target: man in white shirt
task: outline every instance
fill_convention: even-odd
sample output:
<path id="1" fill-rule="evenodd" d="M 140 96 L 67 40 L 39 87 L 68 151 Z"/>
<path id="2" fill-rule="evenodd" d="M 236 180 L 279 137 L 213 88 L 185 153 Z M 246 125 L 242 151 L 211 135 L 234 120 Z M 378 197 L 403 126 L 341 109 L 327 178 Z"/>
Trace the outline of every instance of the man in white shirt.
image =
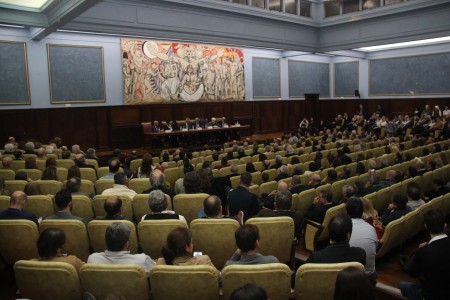
<path id="1" fill-rule="evenodd" d="M 134 264 L 142 266 L 148 277 L 151 270 L 156 264 L 149 256 L 143 253 L 141 254 L 130 254 L 129 247 L 130 229 L 128 225 L 121 222 L 114 222 L 108 226 L 105 236 L 107 249 L 103 252 L 95 253 L 91 254 L 88 258 L 87 263 L 108 264 Z"/>
<path id="2" fill-rule="evenodd" d="M 362 200 L 358 197 L 350 197 L 347 201 L 346 205 L 346 209 L 347 213 L 351 218 L 353 225 L 353 229 L 349 243 L 353 247 L 359 247 L 365 250 L 366 256 L 365 273 L 371 280 L 375 280 L 376 276 L 375 263 L 375 256 L 377 247 L 378 239 L 376 233 L 375 228 L 368 223 L 362 220 L 363 208 L 363 204 Z"/>
<path id="3" fill-rule="evenodd" d="M 411 208 L 411 212 L 412 211 L 416 209 L 422 205 L 425 204 L 425 201 L 420 198 L 420 194 L 421 194 L 420 190 L 418 186 L 409 186 L 407 189 L 407 197 L 408 199 L 407 206 Z"/>
<path id="4" fill-rule="evenodd" d="M 116 173 L 114 176 L 114 187 L 112 188 L 107 189 L 103 191 L 102 195 L 113 196 L 128 196 L 131 200 L 137 194 L 135 191 L 128 188 L 128 180 L 125 174 L 123 173 Z"/>

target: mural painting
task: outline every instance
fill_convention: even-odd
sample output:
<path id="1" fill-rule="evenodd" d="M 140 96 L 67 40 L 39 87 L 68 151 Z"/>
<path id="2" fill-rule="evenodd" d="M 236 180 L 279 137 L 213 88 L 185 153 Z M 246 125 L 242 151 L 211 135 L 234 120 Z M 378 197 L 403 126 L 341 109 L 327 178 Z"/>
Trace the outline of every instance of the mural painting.
<path id="1" fill-rule="evenodd" d="M 244 64 L 243 52 L 241 49 L 216 46 L 157 41 L 128 39 L 121 39 L 122 55 L 122 67 L 124 82 L 124 104 L 131 104 L 192 102 L 203 101 L 232 101 L 245 99 Z"/>

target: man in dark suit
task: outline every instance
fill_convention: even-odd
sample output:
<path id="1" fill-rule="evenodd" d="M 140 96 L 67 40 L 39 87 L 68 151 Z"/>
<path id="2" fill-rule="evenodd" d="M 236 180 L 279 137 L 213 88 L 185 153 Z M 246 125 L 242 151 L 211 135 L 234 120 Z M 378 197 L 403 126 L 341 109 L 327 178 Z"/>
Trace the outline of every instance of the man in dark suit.
<path id="1" fill-rule="evenodd" d="M 291 211 L 292 203 L 292 194 L 287 190 L 279 190 L 275 195 L 275 203 L 274 201 L 275 210 L 267 209 L 268 208 L 263 209 L 258 213 L 257 217 L 272 217 L 287 216 L 292 218 L 294 222 L 295 226 L 295 236 L 299 239 L 302 233 L 303 219 L 301 212 Z"/>
<path id="2" fill-rule="evenodd" d="M 445 233 L 446 226 L 444 214 L 437 210 L 429 210 L 424 215 L 425 228 L 430 232 L 431 240 L 427 243 L 422 243 L 417 251 L 405 265 L 405 269 L 412 277 L 419 277 L 423 280 L 421 288 L 417 283 L 407 282 L 400 282 L 399 286 L 405 296 L 409 299 L 450 299 L 450 290 L 448 286 L 450 275 L 450 239 Z"/>
<path id="3" fill-rule="evenodd" d="M 69 219 L 82 221 L 85 225 L 87 225 L 87 221 L 82 218 L 71 214 L 72 206 L 72 196 L 69 190 L 67 189 L 63 189 L 56 193 L 55 198 L 55 202 L 57 209 L 57 213 L 56 211 L 55 215 L 49 216 L 45 219 Z"/>
<path id="4" fill-rule="evenodd" d="M 306 185 L 301 184 L 301 182 L 300 175 L 294 175 L 292 178 L 290 191 L 293 195 L 294 193 L 298 194 L 306 190 L 310 189 L 310 187 Z"/>
<path id="5" fill-rule="evenodd" d="M 333 263 L 354 262 L 358 262 L 364 265 L 366 264 L 366 253 L 362 248 L 356 247 L 350 247 L 349 242 L 353 227 L 351 219 L 348 215 L 344 214 L 333 217 L 328 226 L 330 238 L 330 245 L 321 251 L 313 252 L 305 263 Z"/>
<path id="6" fill-rule="evenodd" d="M 252 176 L 249 172 L 244 172 L 240 178 L 240 185 L 235 189 L 230 191 L 228 195 L 228 200 L 230 215 L 234 216 L 238 215 L 239 211 L 243 211 L 244 215 L 244 221 L 254 216 L 259 212 L 260 206 L 256 195 L 248 191 L 252 181 Z"/>
<path id="7" fill-rule="evenodd" d="M 309 208 L 305 214 L 305 218 L 316 222 L 321 224 L 323 221 L 325 217 L 326 211 L 332 207 L 336 205 L 334 204 L 333 204 L 331 191 L 327 190 L 322 190 L 319 195 L 314 199 L 313 203 Z"/>
<path id="8" fill-rule="evenodd" d="M 24 207 L 26 206 L 27 196 L 24 192 L 20 191 L 15 191 L 11 196 L 10 200 L 10 204 L 9 208 L 1 212 L 0 213 L 0 220 L 15 219 L 24 219 L 29 220 L 35 222 L 38 226 L 38 221 L 36 215 L 28 212 L 23 211 Z"/>
<path id="9" fill-rule="evenodd" d="M 129 217 L 122 215 L 122 201 L 119 196 L 111 196 L 105 200 L 104 207 L 106 213 L 107 214 L 103 216 L 99 216 L 95 217 L 95 220 L 125 220 L 132 221 Z"/>

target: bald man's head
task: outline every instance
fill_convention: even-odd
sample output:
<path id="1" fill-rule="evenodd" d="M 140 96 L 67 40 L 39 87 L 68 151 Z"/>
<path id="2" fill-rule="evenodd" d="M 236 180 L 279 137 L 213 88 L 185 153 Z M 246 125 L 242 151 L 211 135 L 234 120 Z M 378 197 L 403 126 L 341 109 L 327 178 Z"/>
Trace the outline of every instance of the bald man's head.
<path id="1" fill-rule="evenodd" d="M 157 169 L 153 170 L 150 177 L 150 182 L 152 187 L 162 187 L 164 184 L 164 174 L 161 170 Z"/>
<path id="2" fill-rule="evenodd" d="M 278 191 L 286 191 L 288 190 L 288 186 L 286 182 L 279 182 L 278 185 Z"/>
<path id="3" fill-rule="evenodd" d="M 21 210 L 23 209 L 26 204 L 27 196 L 24 192 L 20 191 L 16 191 L 11 195 L 10 200 L 10 208 L 15 208 Z"/>

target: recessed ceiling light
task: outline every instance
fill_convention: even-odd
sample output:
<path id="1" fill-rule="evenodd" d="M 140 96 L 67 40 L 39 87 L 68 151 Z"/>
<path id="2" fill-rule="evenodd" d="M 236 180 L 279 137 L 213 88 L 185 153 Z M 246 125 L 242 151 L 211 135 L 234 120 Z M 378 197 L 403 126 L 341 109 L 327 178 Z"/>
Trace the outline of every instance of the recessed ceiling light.
<path id="1" fill-rule="evenodd" d="M 19 10 L 37 11 L 41 11 L 54 0 L 0 0 L 0 7 Z"/>
<path id="2" fill-rule="evenodd" d="M 388 44 L 375 46 L 356 48 L 358 49 L 352 49 L 358 51 L 369 52 L 385 50 L 409 47 L 423 45 L 433 44 L 437 43 L 450 42 L 450 36 L 446 36 L 448 37 L 442 37 L 438 38 L 428 39 L 414 41 L 399 43 Z"/>

